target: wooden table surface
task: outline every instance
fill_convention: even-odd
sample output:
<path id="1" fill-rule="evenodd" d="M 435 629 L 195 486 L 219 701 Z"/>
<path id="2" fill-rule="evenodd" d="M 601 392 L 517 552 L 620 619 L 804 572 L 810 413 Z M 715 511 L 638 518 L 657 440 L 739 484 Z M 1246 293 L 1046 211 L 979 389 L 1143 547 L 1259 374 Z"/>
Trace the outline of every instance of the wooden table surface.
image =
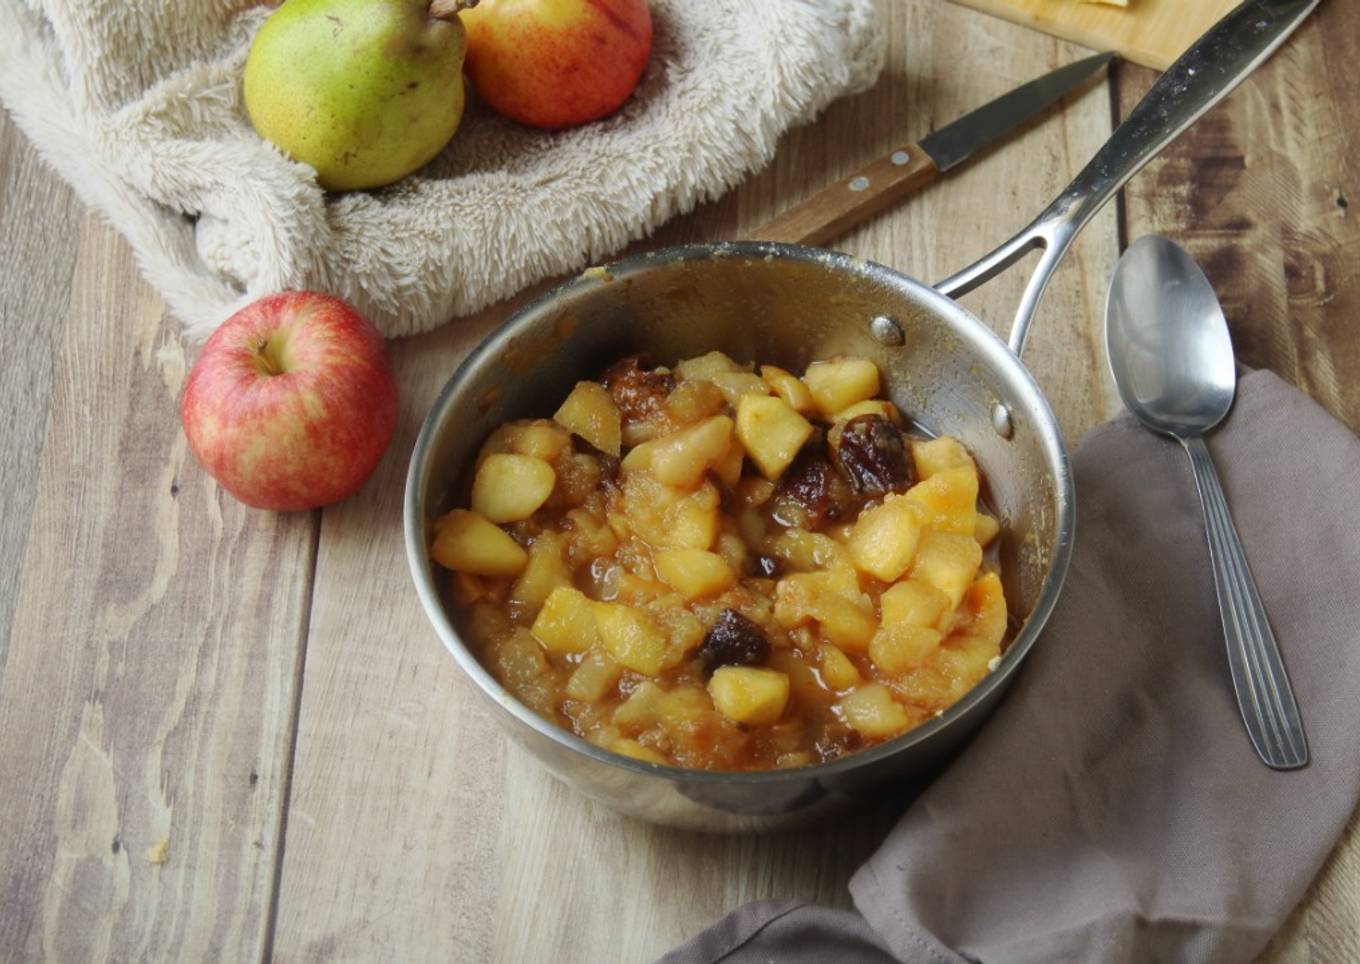
<path id="1" fill-rule="evenodd" d="M 400 531 L 401 487 L 414 435 L 439 386 L 499 312 L 392 345 L 403 398 L 399 434 L 376 475 L 355 499 L 317 513 L 279 516 L 245 509 L 223 495 L 187 453 L 176 402 L 195 349 L 139 274 L 129 247 L 45 167 L 9 120 L 0 117 L 0 327 L 8 353 L 0 374 L 7 454 L 0 464 L 0 898 L 0 958 L 7 960 L 349 960 L 570 962 L 645 961 L 743 901 L 792 895 L 847 906 L 846 881 L 894 819 L 891 802 L 813 831 L 760 837 L 717 837 L 655 829 L 617 817 L 557 784 L 504 738 L 434 636 L 409 585 Z M 1347 3 L 1330 0 L 1262 70 L 1131 183 L 1122 200 L 1091 223 L 1048 292 L 1027 355 L 1073 443 L 1117 408 L 1098 337 L 1105 284 L 1126 239 L 1157 231 L 1187 244 L 1221 292 L 1241 359 L 1280 372 L 1355 430 L 1360 424 L 1360 34 Z M 927 0 L 883 0 L 892 53 L 880 83 L 785 137 L 774 165 L 723 199 L 665 227 L 652 244 L 738 236 L 820 185 L 1082 51 L 966 9 Z M 1033 216 L 1087 159 L 1154 78 L 1143 68 L 1120 67 L 1049 119 L 839 243 L 841 248 L 934 280 L 964 265 Z M 1360 961 L 1360 833 L 1355 822 L 1266 956 L 1269 961 Z M 1003 327 L 1023 281 L 1013 272 L 967 299 L 984 318 Z M 168 842 L 163 864 L 147 859 L 160 840 Z"/>

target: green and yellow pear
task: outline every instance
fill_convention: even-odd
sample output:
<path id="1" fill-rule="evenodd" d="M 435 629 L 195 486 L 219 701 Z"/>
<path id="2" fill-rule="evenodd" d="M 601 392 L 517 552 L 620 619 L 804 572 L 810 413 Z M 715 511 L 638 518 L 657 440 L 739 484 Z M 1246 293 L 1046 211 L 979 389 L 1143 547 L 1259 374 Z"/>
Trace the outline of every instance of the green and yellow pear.
<path id="1" fill-rule="evenodd" d="M 386 185 L 425 165 L 447 144 L 457 128 L 464 108 L 463 67 L 466 34 L 456 12 L 476 0 L 286 0 L 261 26 L 249 52 L 244 73 L 245 105 L 256 131 L 291 157 L 315 168 L 319 185 L 338 192 Z"/>

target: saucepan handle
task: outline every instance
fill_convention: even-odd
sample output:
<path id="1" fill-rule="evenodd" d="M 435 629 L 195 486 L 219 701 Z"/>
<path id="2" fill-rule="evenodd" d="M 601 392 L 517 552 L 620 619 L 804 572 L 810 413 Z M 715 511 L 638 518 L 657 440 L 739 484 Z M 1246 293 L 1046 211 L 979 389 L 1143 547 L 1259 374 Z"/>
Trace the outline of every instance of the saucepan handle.
<path id="1" fill-rule="evenodd" d="M 1033 222 L 985 257 L 934 286 L 943 294 L 956 298 L 981 285 L 1036 248 L 1043 252 L 1023 293 L 1009 337 L 1009 346 L 1018 355 L 1022 352 L 1032 317 L 1049 280 L 1076 235 L 1116 191 L 1161 150 L 1244 79 L 1281 44 L 1317 4 L 1318 0 L 1246 0 L 1206 32 L 1163 74 L 1077 177 Z"/>

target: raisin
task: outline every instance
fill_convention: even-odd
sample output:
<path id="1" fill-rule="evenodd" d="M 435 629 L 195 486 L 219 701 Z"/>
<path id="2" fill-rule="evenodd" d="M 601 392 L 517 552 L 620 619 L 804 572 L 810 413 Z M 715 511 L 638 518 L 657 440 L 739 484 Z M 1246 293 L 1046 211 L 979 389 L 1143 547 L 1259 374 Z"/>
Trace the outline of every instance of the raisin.
<path id="1" fill-rule="evenodd" d="M 709 675 L 719 667 L 731 665 L 755 665 L 765 661 L 770 651 L 770 644 L 761 628 L 747 617 L 728 607 L 720 613 L 699 650 L 699 655 L 705 675 Z"/>
<path id="2" fill-rule="evenodd" d="M 833 467 L 827 456 L 825 444 L 819 439 L 803 448 L 790 466 L 781 477 L 774 498 L 773 519 L 783 525 L 811 530 L 816 530 L 853 512 L 856 501 L 845 482 Z"/>
<path id="3" fill-rule="evenodd" d="M 624 419 L 629 420 L 661 419 L 665 417 L 665 400 L 676 385 L 675 377 L 668 372 L 660 372 L 651 368 L 650 358 L 640 354 L 626 357 L 608 368 L 601 377 L 601 382 L 611 394 Z"/>
<path id="4" fill-rule="evenodd" d="M 890 492 L 897 493 L 905 492 L 914 482 L 914 467 L 907 453 L 902 434 L 889 420 L 880 415 L 868 414 L 848 420 L 833 440 L 833 457 L 837 466 L 855 490 L 866 496 L 880 496 Z"/>

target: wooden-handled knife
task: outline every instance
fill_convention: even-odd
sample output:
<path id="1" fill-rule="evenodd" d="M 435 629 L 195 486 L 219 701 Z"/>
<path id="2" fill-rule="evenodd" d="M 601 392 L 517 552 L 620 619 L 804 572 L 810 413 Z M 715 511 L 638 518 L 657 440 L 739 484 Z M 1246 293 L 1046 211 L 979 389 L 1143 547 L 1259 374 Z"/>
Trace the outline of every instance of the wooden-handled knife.
<path id="1" fill-rule="evenodd" d="M 905 145 L 808 198 L 756 231 L 751 239 L 823 245 L 934 181 L 937 177 L 997 141 L 1062 98 L 1105 68 L 1114 56 L 1104 52 L 1070 64 L 1012 90 L 912 144 Z"/>

